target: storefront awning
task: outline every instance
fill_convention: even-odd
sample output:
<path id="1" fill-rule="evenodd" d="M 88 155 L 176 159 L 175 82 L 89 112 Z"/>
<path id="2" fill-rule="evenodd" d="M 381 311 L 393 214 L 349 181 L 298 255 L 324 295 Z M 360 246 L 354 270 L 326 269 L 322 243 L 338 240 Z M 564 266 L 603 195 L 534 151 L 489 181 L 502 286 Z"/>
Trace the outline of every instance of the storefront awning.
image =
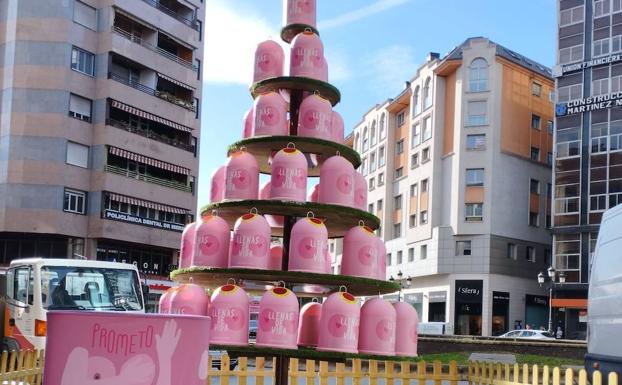
<path id="1" fill-rule="evenodd" d="M 195 88 L 184 83 L 175 79 L 165 75 L 158 72 L 157 75 L 159 77 L 165 80 L 184 88 L 189 90 L 194 92 Z"/>
<path id="2" fill-rule="evenodd" d="M 115 100 L 112 100 L 111 105 L 113 107 L 129 113 L 152 121 L 157 122 L 178 130 L 186 132 L 191 132 L 192 128 L 179 124 L 169 120 L 136 108 Z"/>
<path id="3" fill-rule="evenodd" d="M 583 298 L 553 298 L 551 303 L 552 307 L 559 308 L 584 309 L 587 309 L 587 299 Z"/>
<path id="4" fill-rule="evenodd" d="M 167 212 L 178 214 L 189 214 L 190 210 L 185 209 L 166 205 L 154 202 L 144 200 L 137 198 L 127 196 L 114 193 L 109 193 L 109 198 L 113 201 L 130 204 L 157 210 Z"/>
<path id="5" fill-rule="evenodd" d="M 125 158 L 130 160 L 173 172 L 184 175 L 189 175 L 190 171 L 188 168 L 183 167 L 165 162 L 138 154 L 113 146 L 109 146 L 109 152 L 110 154 Z"/>

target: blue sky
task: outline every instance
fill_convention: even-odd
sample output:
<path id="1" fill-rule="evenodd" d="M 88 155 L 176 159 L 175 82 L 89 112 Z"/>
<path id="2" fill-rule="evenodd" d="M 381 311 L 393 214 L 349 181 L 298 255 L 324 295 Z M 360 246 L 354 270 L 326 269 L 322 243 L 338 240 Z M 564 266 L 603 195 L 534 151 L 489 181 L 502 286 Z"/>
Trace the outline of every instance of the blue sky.
<path id="1" fill-rule="evenodd" d="M 412 77 L 429 52 L 438 52 L 443 56 L 468 37 L 484 36 L 545 65 L 552 66 L 555 60 L 556 34 L 556 0 L 317 0 L 318 25 L 329 67 L 329 81 L 341 90 L 342 99 L 335 109 L 343 115 L 347 134 L 370 107 L 400 92 L 405 81 Z M 282 0 L 206 0 L 204 79 L 202 110 L 201 154 L 198 197 L 199 207 L 209 202 L 209 185 L 212 172 L 226 161 L 226 146 L 242 137 L 242 116 L 253 105 L 248 89 L 252 76 L 253 58 L 256 44 L 270 37 L 280 42 L 279 33 L 282 23 Z"/>

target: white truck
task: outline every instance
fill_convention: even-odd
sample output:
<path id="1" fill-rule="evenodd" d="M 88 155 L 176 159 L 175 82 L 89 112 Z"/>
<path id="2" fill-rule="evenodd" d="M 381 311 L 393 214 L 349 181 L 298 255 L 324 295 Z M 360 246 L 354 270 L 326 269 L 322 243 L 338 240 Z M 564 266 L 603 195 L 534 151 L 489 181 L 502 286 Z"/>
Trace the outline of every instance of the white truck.
<path id="1" fill-rule="evenodd" d="M 594 370 L 599 370 L 604 373 L 614 371 L 622 374 L 622 345 L 620 341 L 622 334 L 622 205 L 619 205 L 605 212 L 603 216 L 592 262 L 588 296 L 588 342 L 587 353 L 585 357 L 585 366 L 590 373 Z"/>
<path id="2" fill-rule="evenodd" d="M 123 311 L 144 313 L 143 289 L 141 286 L 138 269 L 133 264 L 77 259 L 53 259 L 31 258 L 14 260 L 1 278 L 6 282 L 0 282 L 0 289 L 4 299 L 0 308 L 0 319 L 3 333 L 2 350 L 44 349 L 45 345 L 47 310 L 108 311 Z"/>

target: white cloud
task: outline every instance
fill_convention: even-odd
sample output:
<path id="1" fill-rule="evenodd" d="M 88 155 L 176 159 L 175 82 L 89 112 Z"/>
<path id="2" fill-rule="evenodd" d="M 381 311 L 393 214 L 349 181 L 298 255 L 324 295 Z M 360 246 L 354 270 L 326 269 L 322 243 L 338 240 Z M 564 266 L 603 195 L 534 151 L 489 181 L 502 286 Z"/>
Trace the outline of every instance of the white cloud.
<path id="1" fill-rule="evenodd" d="M 393 45 L 378 50 L 363 58 L 363 68 L 366 68 L 366 77 L 370 79 L 370 87 L 381 96 L 385 97 L 396 91 L 396 88 L 401 87 L 406 80 L 410 80 L 419 64 L 414 59 L 414 55 L 412 47 L 401 45 Z"/>
<path id="2" fill-rule="evenodd" d="M 348 24 L 384 11 L 389 9 L 409 2 L 411 0 L 379 0 L 369 5 L 361 8 L 360 8 L 330 19 L 318 22 L 318 29 L 322 31 Z"/>

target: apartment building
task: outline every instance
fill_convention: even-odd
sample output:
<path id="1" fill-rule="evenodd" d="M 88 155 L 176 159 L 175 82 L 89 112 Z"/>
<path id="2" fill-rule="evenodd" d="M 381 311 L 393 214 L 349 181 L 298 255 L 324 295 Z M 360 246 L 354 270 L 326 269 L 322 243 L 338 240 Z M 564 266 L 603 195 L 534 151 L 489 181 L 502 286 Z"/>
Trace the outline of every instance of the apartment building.
<path id="1" fill-rule="evenodd" d="M 202 26 L 205 10 L 203 0 L 9 0 L 0 3 L 0 21 L 3 33 L 0 37 L 1 92 L 0 151 L 0 263 L 7 265 L 12 259 L 32 256 L 70 258 L 80 255 L 92 259 L 133 262 L 151 278 L 160 279 L 176 266 L 181 232 L 185 224 L 192 220 L 196 205 L 196 180 L 198 173 L 198 143 L 200 135 L 201 63 L 203 56 Z M 153 282 L 154 294 L 166 287 L 166 282 Z"/>
<path id="2" fill-rule="evenodd" d="M 622 76 L 622 0 L 558 0 L 558 46 L 557 65 L 554 69 L 557 91 L 554 190 L 554 269 L 565 274 L 565 283 L 555 283 L 554 316 L 565 326 L 568 336 L 577 335 L 585 338 L 587 321 L 587 296 L 591 262 L 603 212 L 607 209 L 622 202 L 622 92 L 620 80 Z"/>
<path id="3" fill-rule="evenodd" d="M 550 210 L 551 172 L 553 133 L 553 104 L 550 99 L 554 87 L 549 69 L 485 38 L 475 37 L 467 40 L 444 57 L 432 52 L 399 95 L 369 110 L 354 128 L 352 135 L 353 146 L 361 154 L 363 162 L 360 170 L 368 182 L 368 209 L 381 218 L 382 227 L 379 233 L 387 244 L 387 278 L 397 279 L 404 287 L 400 296 L 416 308 L 423 323 L 442 322 L 448 334 L 498 335 L 517 327 L 548 327 L 548 293 L 537 283 L 537 276 L 551 260 Z M 335 257 L 335 271 L 339 268 L 340 255 Z M 398 293 L 386 297 L 397 301 Z"/>

